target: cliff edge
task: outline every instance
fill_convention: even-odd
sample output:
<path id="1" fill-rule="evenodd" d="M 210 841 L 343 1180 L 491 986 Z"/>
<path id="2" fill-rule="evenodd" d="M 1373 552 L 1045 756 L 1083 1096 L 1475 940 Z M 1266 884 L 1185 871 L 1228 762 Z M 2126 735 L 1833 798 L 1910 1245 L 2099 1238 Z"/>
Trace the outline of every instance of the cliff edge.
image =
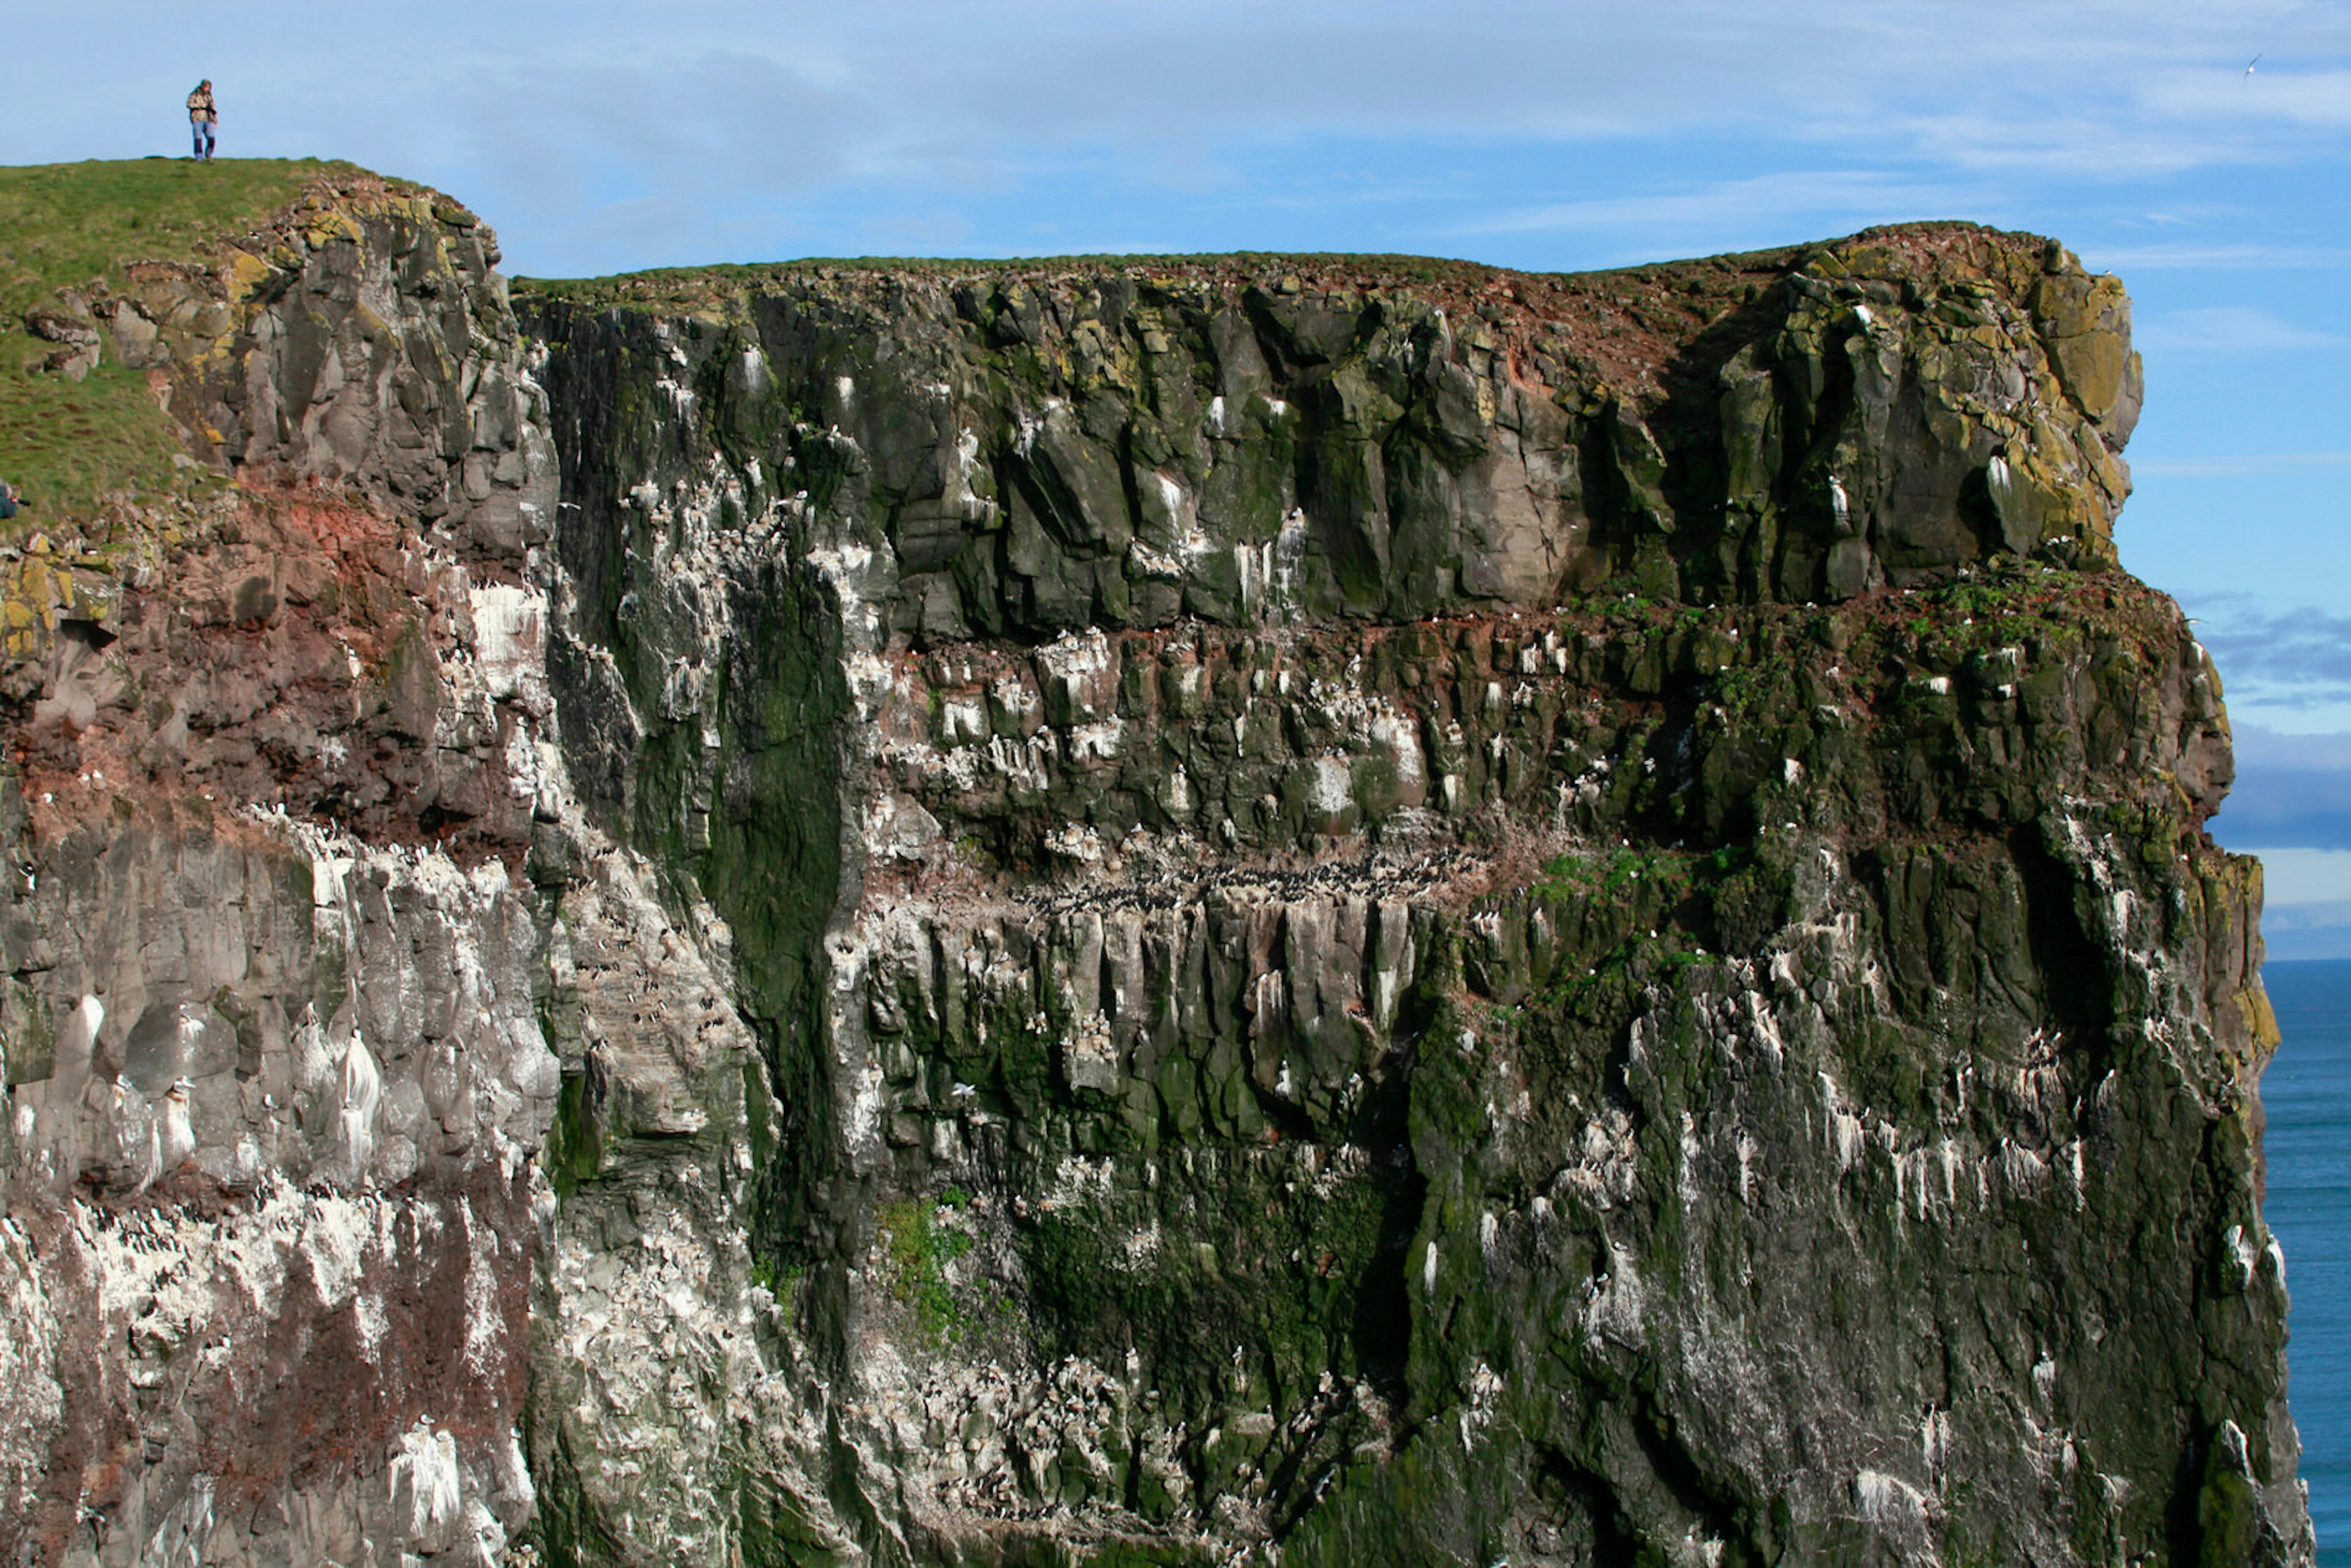
<path id="1" fill-rule="evenodd" d="M 507 287 L 475 215 L 422 189 L 324 167 L 184 247 L 26 306 L 27 397 L 135 368 L 178 462 L 5 543 L 8 882 L 1 905 L 0 1287 L 21 1330 L 0 1352 L 0 1545 L 32 1562 L 1128 1563 L 2303 1563 L 2314 1555 L 2284 1392 L 2283 1263 L 2260 1218 L 2260 1071 L 2278 1040 L 2258 982 L 2260 870 L 2203 833 L 2232 773 L 2218 677 L 2175 607 L 2114 563 L 2141 380 L 2123 289 L 2043 238 L 1927 224 L 1788 250 L 1570 277 L 1388 256 L 801 264 Z"/>

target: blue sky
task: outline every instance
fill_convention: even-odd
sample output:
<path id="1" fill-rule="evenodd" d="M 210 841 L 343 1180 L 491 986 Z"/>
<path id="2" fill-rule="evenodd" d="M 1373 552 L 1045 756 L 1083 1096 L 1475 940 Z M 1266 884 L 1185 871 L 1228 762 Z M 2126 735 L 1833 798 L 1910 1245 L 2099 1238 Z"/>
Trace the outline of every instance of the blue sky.
<path id="1" fill-rule="evenodd" d="M 183 96 L 199 75 L 217 83 L 225 154 L 335 155 L 433 183 L 471 202 L 499 228 L 509 270 L 554 277 L 681 263 L 826 255 L 1301 249 L 1421 251 L 1533 269 L 1575 269 L 1823 237 L 1886 220 L 1957 216 L 2055 235 L 2131 287 L 2150 391 L 2130 455 L 2138 486 L 2119 527 L 2126 564 L 2181 599 L 2216 653 L 2243 745 L 2243 786 L 2215 830 L 2231 846 L 2271 851 L 2304 950 L 2350 951 L 2351 687 L 2351 6 L 2222 0 L 2053 0 L 1405 4 L 1385 0 L 993 0 L 817 5 L 718 1 L 82 4 L 0 4 L 9 45 L 0 160 L 25 162 L 183 150 Z"/>

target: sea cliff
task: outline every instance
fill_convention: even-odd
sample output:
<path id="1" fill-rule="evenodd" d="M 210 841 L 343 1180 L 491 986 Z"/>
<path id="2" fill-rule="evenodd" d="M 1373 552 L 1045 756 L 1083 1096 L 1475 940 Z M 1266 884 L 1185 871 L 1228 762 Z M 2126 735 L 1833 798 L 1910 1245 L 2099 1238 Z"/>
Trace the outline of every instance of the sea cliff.
<path id="1" fill-rule="evenodd" d="M 2284 1395 L 2283 1263 L 2261 1220 L 2260 1071 L 2278 1040 L 2258 982 L 2260 869 L 2205 835 L 2232 775 L 2219 678 L 2174 604 L 2115 563 L 2141 377 L 2123 289 L 2043 238 L 1929 224 L 1774 252 L 1571 277 L 1390 256 L 807 264 L 514 287 L 475 215 L 435 193 L 333 167 L 189 246 L 26 306 L 27 392 L 134 373 L 179 462 L 1 550 L 7 622 L 0 1282 L 19 1331 L 0 1353 L 0 1542 L 33 1562 L 1123 1563 L 2309 1563 L 2313 1551 Z"/>

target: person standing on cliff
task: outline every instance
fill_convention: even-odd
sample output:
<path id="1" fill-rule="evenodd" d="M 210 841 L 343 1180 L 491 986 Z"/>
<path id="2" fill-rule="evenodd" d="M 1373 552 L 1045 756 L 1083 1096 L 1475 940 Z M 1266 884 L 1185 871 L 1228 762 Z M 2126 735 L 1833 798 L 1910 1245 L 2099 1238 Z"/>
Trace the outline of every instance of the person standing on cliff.
<path id="1" fill-rule="evenodd" d="M 212 161 L 217 112 L 211 81 L 206 78 L 189 94 L 186 102 L 191 122 L 194 160 L 201 162 Z"/>

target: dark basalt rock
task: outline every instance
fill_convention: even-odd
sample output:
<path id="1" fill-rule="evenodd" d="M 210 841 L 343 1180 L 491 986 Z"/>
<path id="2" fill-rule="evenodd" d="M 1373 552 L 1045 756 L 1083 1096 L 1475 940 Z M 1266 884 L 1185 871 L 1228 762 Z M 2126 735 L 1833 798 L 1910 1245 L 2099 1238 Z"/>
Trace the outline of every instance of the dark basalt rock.
<path id="1" fill-rule="evenodd" d="M 2282 1392 L 2283 1284 L 2257 1219 L 2257 1073 L 2276 1040 L 2258 988 L 2257 875 L 2201 834 L 2231 777 L 2217 679 L 2174 608 L 2112 564 L 2139 380 L 2122 290 L 2043 240 L 1943 225 L 1875 232 L 1838 245 L 1573 279 L 1356 258 L 750 269 L 526 288 L 565 466 L 556 695 L 597 818 L 713 900 L 786 1122 L 747 1222 L 789 1322 L 778 1365 L 827 1380 L 816 1406 L 709 1396 L 699 1408 L 738 1437 L 664 1490 L 603 1458 L 644 1416 L 549 1406 L 530 1439 L 568 1502 L 544 1541 L 584 1561 L 655 1556 L 730 1507 L 750 1555 L 1015 1563 L 1055 1541 L 1155 1560 L 1583 1562 L 2306 1560 L 2310 1548 Z M 558 1223 L 596 1228 L 608 1201 L 583 1184 Z"/>
<path id="2" fill-rule="evenodd" d="M 66 357 L 137 359 L 187 448 L 242 487 L 202 507 L 10 544 L 5 580 L 0 1178 L 0 1552 L 30 1562 L 2309 1563 L 2314 1551 L 2284 1396 L 2283 1267 L 2260 1218 L 2260 1072 L 2278 1038 L 2258 983 L 2260 870 L 2203 833 L 2232 776 L 2218 677 L 2174 605 L 2114 564 L 2140 379 L 2123 290 L 2043 240 L 1956 225 L 1576 278 L 1384 256 L 806 265 L 523 286 L 509 304 L 487 230 L 444 197 L 346 175 L 196 263 L 141 266 L 34 315 Z"/>

